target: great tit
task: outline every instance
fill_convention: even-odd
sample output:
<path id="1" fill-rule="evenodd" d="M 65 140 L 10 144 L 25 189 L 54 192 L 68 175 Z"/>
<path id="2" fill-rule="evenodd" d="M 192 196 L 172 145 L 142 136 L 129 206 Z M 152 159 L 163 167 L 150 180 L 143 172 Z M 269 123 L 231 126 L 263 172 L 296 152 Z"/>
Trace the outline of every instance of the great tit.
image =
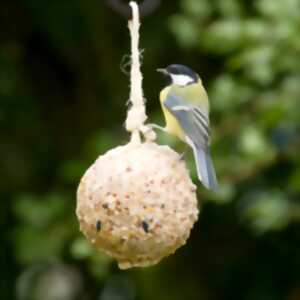
<path id="1" fill-rule="evenodd" d="M 160 101 L 166 122 L 166 126 L 163 130 L 178 137 L 192 148 L 196 164 L 198 177 L 205 187 L 209 189 L 216 190 L 218 185 L 209 147 L 210 141 L 209 116 L 209 103 L 207 94 L 203 86 L 200 78 L 198 74 L 186 66 L 177 64 L 173 64 L 164 69 L 157 69 L 157 71 L 162 73 L 168 81 L 168 85 L 160 92 Z"/>

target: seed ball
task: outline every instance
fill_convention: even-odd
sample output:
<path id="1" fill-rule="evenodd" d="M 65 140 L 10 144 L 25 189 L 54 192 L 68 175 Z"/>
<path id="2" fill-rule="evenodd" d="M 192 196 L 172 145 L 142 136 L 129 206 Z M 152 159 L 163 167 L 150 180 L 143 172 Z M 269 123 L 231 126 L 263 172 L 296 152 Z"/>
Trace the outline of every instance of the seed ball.
<path id="1" fill-rule="evenodd" d="M 80 225 L 80 229 L 89 241 L 97 248 L 117 260 L 120 268 L 125 269 L 132 267 L 143 267 L 156 264 L 164 257 L 169 255 L 185 243 L 198 216 L 196 189 L 191 180 L 185 164 L 177 153 L 167 146 L 163 146 L 148 142 L 140 144 L 131 143 L 113 149 L 98 158 L 94 164 L 88 169 L 81 180 L 77 194 L 77 207 L 76 212 Z"/>

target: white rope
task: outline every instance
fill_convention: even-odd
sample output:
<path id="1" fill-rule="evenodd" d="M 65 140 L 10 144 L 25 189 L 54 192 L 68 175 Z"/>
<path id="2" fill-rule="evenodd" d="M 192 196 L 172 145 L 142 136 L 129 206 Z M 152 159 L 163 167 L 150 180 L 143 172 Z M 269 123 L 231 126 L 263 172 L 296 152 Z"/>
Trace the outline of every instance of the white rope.
<path id="1" fill-rule="evenodd" d="M 140 62 L 139 39 L 139 29 L 140 25 L 139 14 L 139 9 L 137 3 L 132 1 L 129 4 L 132 10 L 132 20 L 129 21 L 128 26 L 130 31 L 131 41 L 131 59 L 132 63 L 131 67 L 130 86 L 130 99 L 131 107 L 128 112 L 126 122 L 126 130 L 132 133 L 132 141 L 140 142 L 139 130 L 141 132 L 143 125 L 147 118 L 145 109 L 145 105 L 142 86 L 142 75 L 140 69 Z"/>

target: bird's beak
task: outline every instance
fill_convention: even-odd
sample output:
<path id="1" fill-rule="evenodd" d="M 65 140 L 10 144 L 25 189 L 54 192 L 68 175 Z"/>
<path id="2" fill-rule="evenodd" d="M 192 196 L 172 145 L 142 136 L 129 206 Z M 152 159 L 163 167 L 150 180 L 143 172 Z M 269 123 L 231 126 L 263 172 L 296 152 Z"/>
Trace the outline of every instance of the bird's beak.
<path id="1" fill-rule="evenodd" d="M 169 74 L 168 73 L 166 69 L 162 68 L 158 68 L 156 71 L 161 73 L 165 75 Z"/>

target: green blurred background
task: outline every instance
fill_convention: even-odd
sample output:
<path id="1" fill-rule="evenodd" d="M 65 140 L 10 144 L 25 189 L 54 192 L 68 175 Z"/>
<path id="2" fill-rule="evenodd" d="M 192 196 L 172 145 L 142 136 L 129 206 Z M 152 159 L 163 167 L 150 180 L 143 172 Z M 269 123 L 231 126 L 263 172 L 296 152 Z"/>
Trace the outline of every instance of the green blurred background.
<path id="1" fill-rule="evenodd" d="M 300 300 L 300 294 L 300 95 L 300 0 L 191 0 L 163 1 L 157 11 L 144 19 L 141 31 L 142 36 L 144 85 L 149 121 L 163 125 L 163 118 L 159 109 L 158 94 L 164 82 L 154 69 L 173 63 L 181 63 L 192 67 L 200 74 L 211 99 L 212 151 L 221 187 L 218 193 L 207 192 L 199 183 L 197 192 L 202 212 L 187 244 L 157 266 L 149 268 L 120 271 L 114 262 L 102 254 L 94 251 L 80 233 L 75 215 L 77 185 L 84 172 L 99 155 L 116 146 L 127 142 L 129 138 L 124 128 L 129 79 L 121 70 L 120 65 L 123 57 L 129 54 L 130 41 L 125 19 L 114 12 L 100 0 L 1 0 L 0 9 L 0 188 L 1 206 L 0 210 L 1 240 L 0 298 L 24 300 L 71 300 L 75 299 L 124 300 L 216 300 L 224 299 L 259 300 Z M 159 133 L 159 141 L 181 151 L 183 146 L 171 137 Z M 187 159 L 194 181 L 197 182 L 192 156 L 189 152 Z"/>

